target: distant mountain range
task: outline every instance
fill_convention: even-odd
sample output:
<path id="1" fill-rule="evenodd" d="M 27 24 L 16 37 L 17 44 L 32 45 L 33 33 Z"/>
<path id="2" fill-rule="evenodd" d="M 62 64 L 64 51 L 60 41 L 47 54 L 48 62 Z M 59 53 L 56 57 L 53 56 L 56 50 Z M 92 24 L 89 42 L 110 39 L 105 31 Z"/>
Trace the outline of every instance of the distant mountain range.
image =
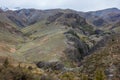
<path id="1" fill-rule="evenodd" d="M 110 8 L 108 9 L 103 10 L 88 12 L 78 12 L 73 10 L 67 9 L 66 10 L 60 9 L 44 10 L 28 9 L 24 9 L 12 11 L 8 9 L 5 12 L 6 16 L 11 20 L 17 24 L 18 26 L 22 26 L 21 27 L 30 25 L 36 23 L 36 22 L 41 20 L 42 18 L 42 20 L 48 17 L 56 14 L 60 12 L 72 13 L 76 13 L 83 17 L 90 23 L 95 26 L 106 26 L 110 25 L 114 23 L 114 24 L 118 22 L 119 22 L 120 15 L 118 14 L 120 14 L 120 10 L 116 8 Z M 4 12 L 5 11 L 1 9 L 0 12 Z"/>

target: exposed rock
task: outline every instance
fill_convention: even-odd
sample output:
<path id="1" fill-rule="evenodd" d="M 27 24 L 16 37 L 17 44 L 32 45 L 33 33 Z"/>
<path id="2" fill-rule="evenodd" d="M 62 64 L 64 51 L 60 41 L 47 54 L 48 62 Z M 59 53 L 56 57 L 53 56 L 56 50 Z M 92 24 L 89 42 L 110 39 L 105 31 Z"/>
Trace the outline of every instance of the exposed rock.
<path id="1" fill-rule="evenodd" d="M 57 70 L 61 70 L 65 67 L 64 66 L 62 63 L 58 62 L 45 62 L 41 61 L 36 64 L 39 68 L 48 69 Z"/>
<path id="2" fill-rule="evenodd" d="M 104 23 L 108 23 L 103 20 L 105 19 L 96 19 L 98 20 L 94 20 L 93 23 L 94 25 L 99 27 L 100 26 L 104 26 L 106 24 Z"/>
<path id="3" fill-rule="evenodd" d="M 84 58 L 84 56 L 88 55 L 89 48 L 88 48 L 87 44 L 86 44 L 82 41 L 80 40 L 79 36 L 76 35 L 78 34 L 73 33 L 75 34 L 71 33 L 65 33 L 68 41 L 67 42 L 68 48 L 63 52 L 65 52 L 67 57 L 72 61 L 79 62 Z"/>

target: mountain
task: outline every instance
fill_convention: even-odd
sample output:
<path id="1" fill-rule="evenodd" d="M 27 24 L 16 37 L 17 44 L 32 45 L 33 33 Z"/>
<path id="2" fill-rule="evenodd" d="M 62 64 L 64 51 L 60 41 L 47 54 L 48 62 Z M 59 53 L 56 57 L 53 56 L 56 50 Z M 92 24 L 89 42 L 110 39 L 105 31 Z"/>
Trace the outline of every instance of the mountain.
<path id="1" fill-rule="evenodd" d="M 102 26 L 106 27 L 111 26 L 117 23 L 118 21 L 119 23 L 120 15 L 120 10 L 116 8 L 111 8 L 103 10 L 102 10 L 90 12 L 87 12 L 84 16 L 88 21 L 90 23 L 95 26 L 102 27 Z"/>
<path id="2" fill-rule="evenodd" d="M 7 17 L 17 25 L 20 27 L 23 27 L 31 25 L 44 19 L 46 19 L 46 18 L 59 12 L 72 12 L 72 10 L 65 10 L 59 9 L 47 10 L 43 10 L 29 9 L 22 9 L 20 10 L 12 11 L 10 10 L 6 11 L 5 14 Z"/>
<path id="3" fill-rule="evenodd" d="M 27 56 L 33 57 L 34 53 L 35 52 L 40 54 L 50 53 L 50 51 L 54 52 L 54 48 L 56 51 L 56 46 L 59 47 L 62 49 L 60 53 L 62 54 L 65 52 L 67 52 L 68 54 L 69 50 L 70 46 L 76 48 L 81 49 L 82 46 L 85 45 L 85 50 L 83 50 L 84 46 L 82 49 L 84 53 L 82 54 L 87 55 L 89 51 L 87 48 L 88 45 L 88 48 L 91 48 L 99 42 L 103 38 L 103 34 L 108 34 L 108 30 L 110 34 L 110 32 L 116 32 L 116 29 L 118 29 L 119 17 L 114 17 L 117 16 L 118 16 L 120 11 L 118 9 L 114 8 L 109 8 L 111 9 L 107 9 L 93 12 L 85 12 L 87 13 L 82 12 L 78 12 L 73 10 L 68 9 L 62 10 L 64 9 L 58 9 L 44 10 L 28 9 L 24 9 L 12 11 L 13 10 L 2 11 L 0 14 L 1 16 L 0 21 L 1 19 L 1 24 L 6 24 L 1 26 L 4 26 L 9 25 L 15 28 L 9 28 L 8 32 L 13 32 L 11 33 L 12 35 L 14 34 L 18 35 L 21 34 L 25 38 L 24 41 L 25 43 L 21 45 L 22 44 L 19 45 L 20 47 L 18 51 L 16 52 L 21 53 Z M 47 48 L 46 46 L 50 47 L 49 46 L 47 43 L 51 43 L 50 45 L 54 46 L 51 48 L 45 49 Z M 100 25 L 94 25 L 98 23 L 102 26 L 104 26 L 102 30 L 101 31 L 101 27 L 98 26 Z M 40 49 L 43 48 L 40 46 L 45 45 L 45 47 L 44 49 Z M 42 42 L 42 45 L 38 43 L 39 41 Z M 52 41 L 57 41 L 56 42 L 54 45 Z M 70 42 L 74 43 L 75 45 L 71 45 Z M 79 50 L 77 50 L 76 53 L 77 55 L 79 52 Z M 59 40 L 58 38 L 63 39 L 63 41 Z M 63 48 L 63 46 L 65 47 L 65 45 L 69 47 Z M 62 44 L 59 46 L 58 45 L 58 43 L 60 43 Z M 34 44 L 36 45 L 35 46 L 30 46 L 33 44 Z M 99 35 L 99 37 L 94 36 L 96 35 Z M 115 19 L 113 24 L 113 18 Z M 64 42 L 65 39 L 67 39 L 67 41 Z M 57 49 L 58 53 L 60 52 Z M 110 24 L 110 28 L 108 28 L 109 26 Z M 36 44 L 39 45 L 37 47 Z M 78 44 L 80 44 L 80 45 L 76 45 Z M 73 52 L 75 52 L 74 49 Z M 34 61 L 31 59 L 30 59 L 30 60 Z M 97 21 L 95 20 L 98 19 Z M 74 40 L 71 39 L 73 38 Z M 25 47 L 28 46 L 30 47 Z M 65 50 L 68 49 L 67 51 Z M 35 55 L 36 56 L 39 54 Z M 116 26 L 117 24 L 117 28 Z M 85 37 L 85 41 L 84 39 Z M 46 45 L 45 43 L 46 41 Z M 48 49 L 48 53 L 47 51 Z"/>
<path id="4" fill-rule="evenodd" d="M 26 27 L 22 29 L 23 33 L 31 38 L 34 42 L 32 42 L 33 44 L 33 46 L 30 46 L 31 44 L 31 42 L 26 44 L 26 46 L 29 46 L 26 51 L 25 49 L 25 46 L 20 49 L 21 51 L 23 48 L 25 56 L 30 56 L 29 60 L 33 60 L 35 56 L 36 57 L 37 57 L 42 54 L 41 58 L 36 58 L 36 61 L 37 60 L 52 61 L 61 60 L 62 56 L 63 58 L 68 57 L 66 53 L 65 55 L 65 51 L 67 54 L 72 49 L 73 49 L 72 52 L 77 52 L 74 54 L 79 55 L 81 55 L 82 54 L 79 54 L 79 50 L 77 49 L 81 48 L 83 49 L 85 48 L 83 55 L 86 56 L 84 55 L 88 54 L 88 49 L 86 44 L 81 40 L 79 40 L 79 36 L 81 36 L 85 34 L 87 35 L 87 33 L 90 34 L 89 31 L 81 29 L 84 27 L 87 29 L 91 28 L 89 29 L 91 30 L 92 28 L 93 27 L 88 24 L 87 24 L 85 20 L 77 14 L 69 13 L 59 13 L 52 16 L 49 16 L 47 19 L 42 22 L 37 23 L 28 27 Z M 42 59 L 42 58 L 45 54 L 45 58 Z M 73 53 L 73 57 L 77 58 L 75 57 Z M 33 54 L 36 53 L 36 55 Z M 78 58 L 77 61 L 79 61 Z M 33 56 L 30 55 L 35 55 Z M 71 49 L 70 48 L 71 45 Z M 70 55 L 69 57 L 71 57 Z M 80 56 L 82 57 L 84 56 Z M 83 46 L 85 47 L 82 47 Z M 57 50 L 58 49 L 60 50 Z M 71 54 L 72 56 L 72 53 Z"/>
<path id="5" fill-rule="evenodd" d="M 14 51 L 12 52 L 17 54 L 15 54 L 9 55 L 12 56 L 19 59 L 19 60 L 32 61 L 38 61 L 42 60 L 47 61 L 58 61 L 62 60 L 59 58 L 64 57 L 64 58 L 67 56 L 63 53 L 66 52 L 68 53 L 69 49 L 67 46 L 68 46 L 74 47 L 73 52 L 75 51 L 77 52 L 76 55 L 79 54 L 80 56 L 78 48 L 84 48 L 84 47 L 81 46 L 85 46 L 85 48 L 87 50 L 87 45 L 82 41 L 78 39 L 80 37 L 76 35 L 79 34 L 85 35 L 83 34 L 89 35 L 90 33 L 89 29 L 92 30 L 92 26 L 88 25 L 84 18 L 80 17 L 79 15 L 75 13 L 77 11 L 69 10 L 70 9 L 65 10 L 59 9 L 49 10 L 41 11 L 43 10 L 27 9 L 21 9 L 23 10 L 11 11 L 13 10 L 8 10 L 4 12 L 0 13 L 1 17 L 0 19 L 1 21 L 1 28 L 4 28 L 4 31 L 2 30 L 3 31 L 2 34 L 3 37 L 3 38 L 1 38 L 2 41 L 5 37 L 6 41 L 4 40 L 6 43 L 8 39 L 9 43 L 13 42 L 12 46 L 14 46 Z M 70 42 L 75 43 L 75 44 L 79 43 L 79 45 L 68 45 L 69 43 Z M 84 49 L 84 56 L 88 54 L 88 52 L 86 51 Z M 77 41 L 77 42 L 69 40 L 69 38 L 74 39 Z M 3 33 L 4 32 L 9 32 L 7 33 L 9 34 L 3 34 Z M 58 47 L 60 50 L 59 52 L 57 49 Z M 9 35 L 10 37 L 11 38 L 7 39 L 8 37 Z M 10 47 L 9 51 L 9 53 L 11 49 Z M 39 56 L 40 56 L 42 57 L 40 59 Z M 7 36 L 7 37 L 4 36 L 8 35 Z M 8 43 L 5 44 L 8 45 Z M 85 28 L 82 27 L 84 26 Z M 13 34 L 13 39 L 12 37 Z M 10 42 L 9 39 L 11 40 Z M 64 56 L 62 55 L 64 54 Z M 40 55 L 44 55 L 42 56 Z M 70 21 L 67 21 L 68 20 Z M 19 38 L 16 38 L 17 37 Z M 65 41 L 66 40 L 68 41 Z M 39 43 L 40 42 L 42 43 Z M 36 58 L 37 57 L 39 58 Z M 78 62 L 78 59 L 77 60 Z"/>
<path id="6" fill-rule="evenodd" d="M 118 49 L 113 49 L 113 55 L 115 50 L 115 55 L 119 56 L 119 44 L 120 20 L 120 10 L 115 8 L 111 8 L 109 9 L 101 10 L 97 11 L 85 12 L 81 12 L 69 9 L 55 9 L 45 10 L 29 9 L 11 10 L 3 11 L 5 10 L 0 9 L 0 54 L 1 60 L 6 57 L 7 57 L 21 63 L 21 62 L 27 65 L 29 63 L 35 64 L 40 68 L 48 69 L 49 67 L 52 68 L 69 71 L 74 70 L 72 71 L 79 69 L 78 71 L 82 72 L 83 73 L 88 74 L 88 76 L 93 78 L 93 70 L 96 70 L 96 66 L 95 68 L 96 63 L 99 67 L 102 63 L 102 61 L 103 61 L 105 68 L 103 69 L 107 70 L 109 67 L 110 62 L 104 62 L 106 57 L 109 59 L 110 54 L 109 50 L 114 47 Z M 117 64 L 113 65 L 118 71 L 119 64 L 117 61 L 118 57 L 111 58 L 115 60 L 112 62 Z M 97 60 L 98 61 L 100 62 L 97 64 Z M 117 73 L 119 72 L 114 72 Z"/>

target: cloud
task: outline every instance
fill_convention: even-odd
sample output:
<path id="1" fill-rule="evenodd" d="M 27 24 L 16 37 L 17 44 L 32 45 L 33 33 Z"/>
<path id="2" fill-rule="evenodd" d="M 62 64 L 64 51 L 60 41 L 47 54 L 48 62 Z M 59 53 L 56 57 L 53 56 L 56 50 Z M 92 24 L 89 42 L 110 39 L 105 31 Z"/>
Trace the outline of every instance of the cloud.
<path id="1" fill-rule="evenodd" d="M 0 6 L 3 7 L 14 8 L 14 7 L 29 8 L 45 9 L 62 8 L 64 9 L 67 8 L 73 9 L 81 11 L 88 11 L 102 9 L 114 7 L 120 8 L 120 5 L 119 0 L 108 0 L 110 1 L 106 0 L 0 0 Z"/>

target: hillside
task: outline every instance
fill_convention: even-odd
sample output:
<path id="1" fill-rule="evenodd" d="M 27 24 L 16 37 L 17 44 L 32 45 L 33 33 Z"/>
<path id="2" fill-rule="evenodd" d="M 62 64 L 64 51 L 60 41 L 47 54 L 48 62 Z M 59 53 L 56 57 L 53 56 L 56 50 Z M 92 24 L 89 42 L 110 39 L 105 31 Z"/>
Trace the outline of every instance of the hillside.
<path id="1" fill-rule="evenodd" d="M 102 47 L 94 52 L 93 54 L 86 57 L 85 58 L 81 63 L 82 65 L 80 70 L 83 72 L 88 73 L 92 73 L 98 68 L 103 68 L 101 69 L 105 70 L 106 76 L 107 74 L 108 79 L 117 80 L 119 80 L 120 78 L 120 74 L 119 76 L 120 72 L 119 68 L 120 66 L 120 62 L 119 64 L 120 60 L 120 53 L 119 55 L 120 51 L 120 44 L 119 46 L 120 42 L 120 35 L 118 34 L 114 34 L 116 35 L 111 35 L 113 36 L 109 38 L 106 45 L 103 47 Z M 92 77 L 92 74 L 91 75 Z"/>
<path id="2" fill-rule="evenodd" d="M 116 8 L 111 8 L 103 10 L 102 10 L 90 12 L 85 13 L 84 16 L 88 21 L 90 23 L 95 26 L 100 27 L 105 26 L 103 27 L 108 27 L 109 28 L 110 27 L 111 29 L 111 25 L 112 26 L 118 22 L 119 22 L 120 16 L 120 10 Z"/>
<path id="3" fill-rule="evenodd" d="M 5 55 L 3 56 L 7 55 L 5 56 L 9 55 L 10 57 L 10 54 L 5 54 L 8 53 L 15 53 L 16 49 L 16 45 L 19 43 L 23 42 L 22 32 L 20 31 L 15 27 L 8 23 L 0 22 L 0 52 L 1 56 Z"/>
<path id="4" fill-rule="evenodd" d="M 27 27 L 22 29 L 22 32 L 27 36 L 29 36 L 30 40 L 30 41 L 25 44 L 19 50 L 19 51 L 23 51 L 24 56 L 28 57 L 29 55 L 29 61 L 33 61 L 34 58 L 40 56 L 38 55 L 42 55 L 41 58 L 36 58 L 35 61 L 40 61 L 38 60 L 45 61 L 61 61 L 61 58 L 64 58 L 65 60 L 66 54 L 65 55 L 64 52 L 68 53 L 70 46 L 76 49 L 71 50 L 73 51 L 77 51 L 76 56 L 79 53 L 78 48 L 82 48 L 85 49 L 82 46 L 85 46 L 87 51 L 87 45 L 86 44 L 85 45 L 83 41 L 79 40 L 79 36 L 85 36 L 85 32 L 89 34 L 90 34 L 89 31 L 81 29 L 84 27 L 84 26 L 89 29 L 89 27 L 91 31 L 92 29 L 92 27 L 86 23 L 86 21 L 81 17 L 77 14 L 69 13 L 60 13 L 56 14 L 47 18 L 47 19 L 43 21 Z M 80 43 L 78 44 L 80 45 L 70 45 L 70 42 L 74 44 Z M 72 38 L 76 40 L 78 42 L 75 42 Z M 83 54 L 87 54 L 86 50 Z M 82 20 L 81 21 L 81 22 L 78 21 Z M 73 56 L 76 58 L 74 55 Z M 84 21 L 84 25 L 83 23 Z M 35 54 L 36 52 L 36 56 Z M 53 20 L 54 19 L 56 20 Z M 71 21 L 68 21 L 69 20 Z M 66 22 L 67 21 L 69 22 Z M 34 46 L 31 46 L 32 45 Z M 72 53 L 71 54 L 72 56 Z"/>

